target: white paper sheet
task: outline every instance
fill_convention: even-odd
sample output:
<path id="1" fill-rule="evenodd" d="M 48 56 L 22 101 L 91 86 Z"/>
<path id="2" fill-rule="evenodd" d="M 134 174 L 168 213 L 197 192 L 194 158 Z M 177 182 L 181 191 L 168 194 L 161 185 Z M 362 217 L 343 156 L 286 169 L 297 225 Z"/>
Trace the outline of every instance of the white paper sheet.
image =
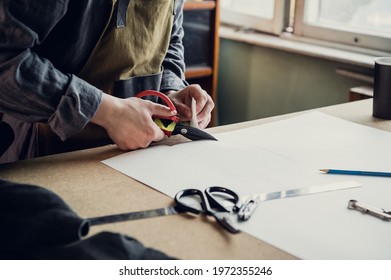
<path id="1" fill-rule="evenodd" d="M 359 125 L 318 112 L 313 112 L 289 119 L 244 129 L 214 135 L 219 141 L 197 141 L 171 146 L 158 146 L 131 152 L 103 161 L 107 165 L 172 197 L 180 190 L 186 188 L 204 188 L 214 185 L 221 185 L 232 189 L 242 195 L 283 190 L 338 182 L 353 181 L 359 182 L 363 187 L 319 194 L 264 202 L 259 206 L 251 219 L 240 226 L 242 230 L 291 254 L 303 259 L 391 259 L 391 223 L 347 208 L 348 201 L 352 199 L 379 208 L 391 209 L 391 178 L 322 174 L 319 169 L 326 168 L 362 170 L 391 171 L 391 133 Z"/>

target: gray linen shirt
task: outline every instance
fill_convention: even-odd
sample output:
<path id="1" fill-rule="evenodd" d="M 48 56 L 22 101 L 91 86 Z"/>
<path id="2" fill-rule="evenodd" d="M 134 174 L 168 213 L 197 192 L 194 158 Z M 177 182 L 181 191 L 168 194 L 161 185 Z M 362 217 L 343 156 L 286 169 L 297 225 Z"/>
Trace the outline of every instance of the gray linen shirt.
<path id="1" fill-rule="evenodd" d="M 96 113 L 102 98 L 102 91 L 77 77 L 78 72 L 81 66 L 80 62 L 85 61 L 88 50 L 78 49 L 74 46 L 69 46 L 69 53 L 55 52 L 56 59 L 51 59 L 53 54 L 46 56 L 41 47 L 52 33 L 58 31 L 57 27 L 71 17 L 73 23 L 67 26 L 67 32 L 78 32 L 84 43 L 88 44 L 90 38 L 88 29 L 92 24 L 88 25 L 88 21 L 93 22 L 100 18 L 91 6 L 101 10 L 109 1 L 101 0 L 0 0 L 0 111 L 24 122 L 47 122 L 53 131 L 63 140 L 71 136 L 82 129 Z M 160 90 L 164 92 L 170 90 L 180 90 L 187 85 L 184 78 L 184 52 L 182 43 L 183 33 L 183 0 L 176 0 L 174 21 L 169 49 L 163 63 L 164 71 Z M 78 19 L 73 19 L 70 15 L 74 12 L 82 16 Z M 78 56 L 83 56 L 78 60 L 73 58 Z M 71 9 L 79 9 L 76 12 Z"/>

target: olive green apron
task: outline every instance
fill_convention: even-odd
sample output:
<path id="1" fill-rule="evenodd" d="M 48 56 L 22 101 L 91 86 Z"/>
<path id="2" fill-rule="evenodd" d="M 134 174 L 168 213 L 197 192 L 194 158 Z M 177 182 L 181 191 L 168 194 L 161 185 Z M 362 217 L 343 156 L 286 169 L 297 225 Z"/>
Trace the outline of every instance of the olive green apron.
<path id="1" fill-rule="evenodd" d="M 152 80 L 155 75 L 160 77 L 162 71 L 161 66 L 169 46 L 174 12 L 174 0 L 113 0 L 112 15 L 106 30 L 95 48 L 86 64 L 79 75 L 83 79 L 107 93 L 117 95 L 121 97 L 133 96 L 135 93 L 124 94 L 115 92 L 115 88 L 118 88 L 117 84 L 127 80 L 132 77 L 139 77 Z M 120 5 L 129 2 L 126 14 L 124 14 Z"/>
<path id="2" fill-rule="evenodd" d="M 112 7 L 111 16 L 106 27 L 87 62 L 78 76 L 100 89 L 105 93 L 124 98 L 130 97 L 143 90 L 150 89 L 159 90 L 162 76 L 162 63 L 167 52 L 169 46 L 174 15 L 175 0 L 112 0 Z M 111 142 L 103 128 L 89 123 L 80 133 L 63 142 L 53 133 L 47 125 L 38 125 L 38 138 L 39 156 L 103 145 Z"/>

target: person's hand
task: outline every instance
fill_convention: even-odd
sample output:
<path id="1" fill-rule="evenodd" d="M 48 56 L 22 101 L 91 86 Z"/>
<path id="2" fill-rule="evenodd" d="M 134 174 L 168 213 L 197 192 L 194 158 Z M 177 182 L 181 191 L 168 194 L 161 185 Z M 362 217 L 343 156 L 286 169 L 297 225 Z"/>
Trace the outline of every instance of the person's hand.
<path id="1" fill-rule="evenodd" d="M 149 101 L 134 97 L 126 99 L 120 99 L 103 93 L 102 101 L 95 116 L 90 121 L 105 128 L 109 136 L 120 149 L 127 150 L 131 149 L 144 148 L 150 145 L 151 142 L 156 141 L 161 141 L 164 137 L 164 133 L 153 121 L 152 116 L 157 115 L 165 117 L 176 115 L 176 111 L 171 111 L 169 107 Z"/>
<path id="2" fill-rule="evenodd" d="M 193 84 L 179 91 L 171 91 L 166 93 L 171 100 L 174 104 L 177 110 L 179 116 L 182 121 L 189 121 L 192 116 L 191 106 L 192 98 L 194 98 L 196 102 L 196 107 L 197 117 L 198 123 L 200 128 L 205 128 L 209 123 L 211 119 L 211 113 L 214 107 L 214 103 L 212 99 L 209 94 L 198 85 Z"/>

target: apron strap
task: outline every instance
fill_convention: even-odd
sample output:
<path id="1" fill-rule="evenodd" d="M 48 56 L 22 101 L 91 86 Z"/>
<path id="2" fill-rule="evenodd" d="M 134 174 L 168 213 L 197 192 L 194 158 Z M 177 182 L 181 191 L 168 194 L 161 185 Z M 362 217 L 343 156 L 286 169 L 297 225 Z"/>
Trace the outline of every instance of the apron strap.
<path id="1" fill-rule="evenodd" d="M 127 10 L 130 0 L 118 0 L 117 12 L 116 19 L 116 27 L 119 28 L 124 28 L 126 25 L 126 18 Z"/>

